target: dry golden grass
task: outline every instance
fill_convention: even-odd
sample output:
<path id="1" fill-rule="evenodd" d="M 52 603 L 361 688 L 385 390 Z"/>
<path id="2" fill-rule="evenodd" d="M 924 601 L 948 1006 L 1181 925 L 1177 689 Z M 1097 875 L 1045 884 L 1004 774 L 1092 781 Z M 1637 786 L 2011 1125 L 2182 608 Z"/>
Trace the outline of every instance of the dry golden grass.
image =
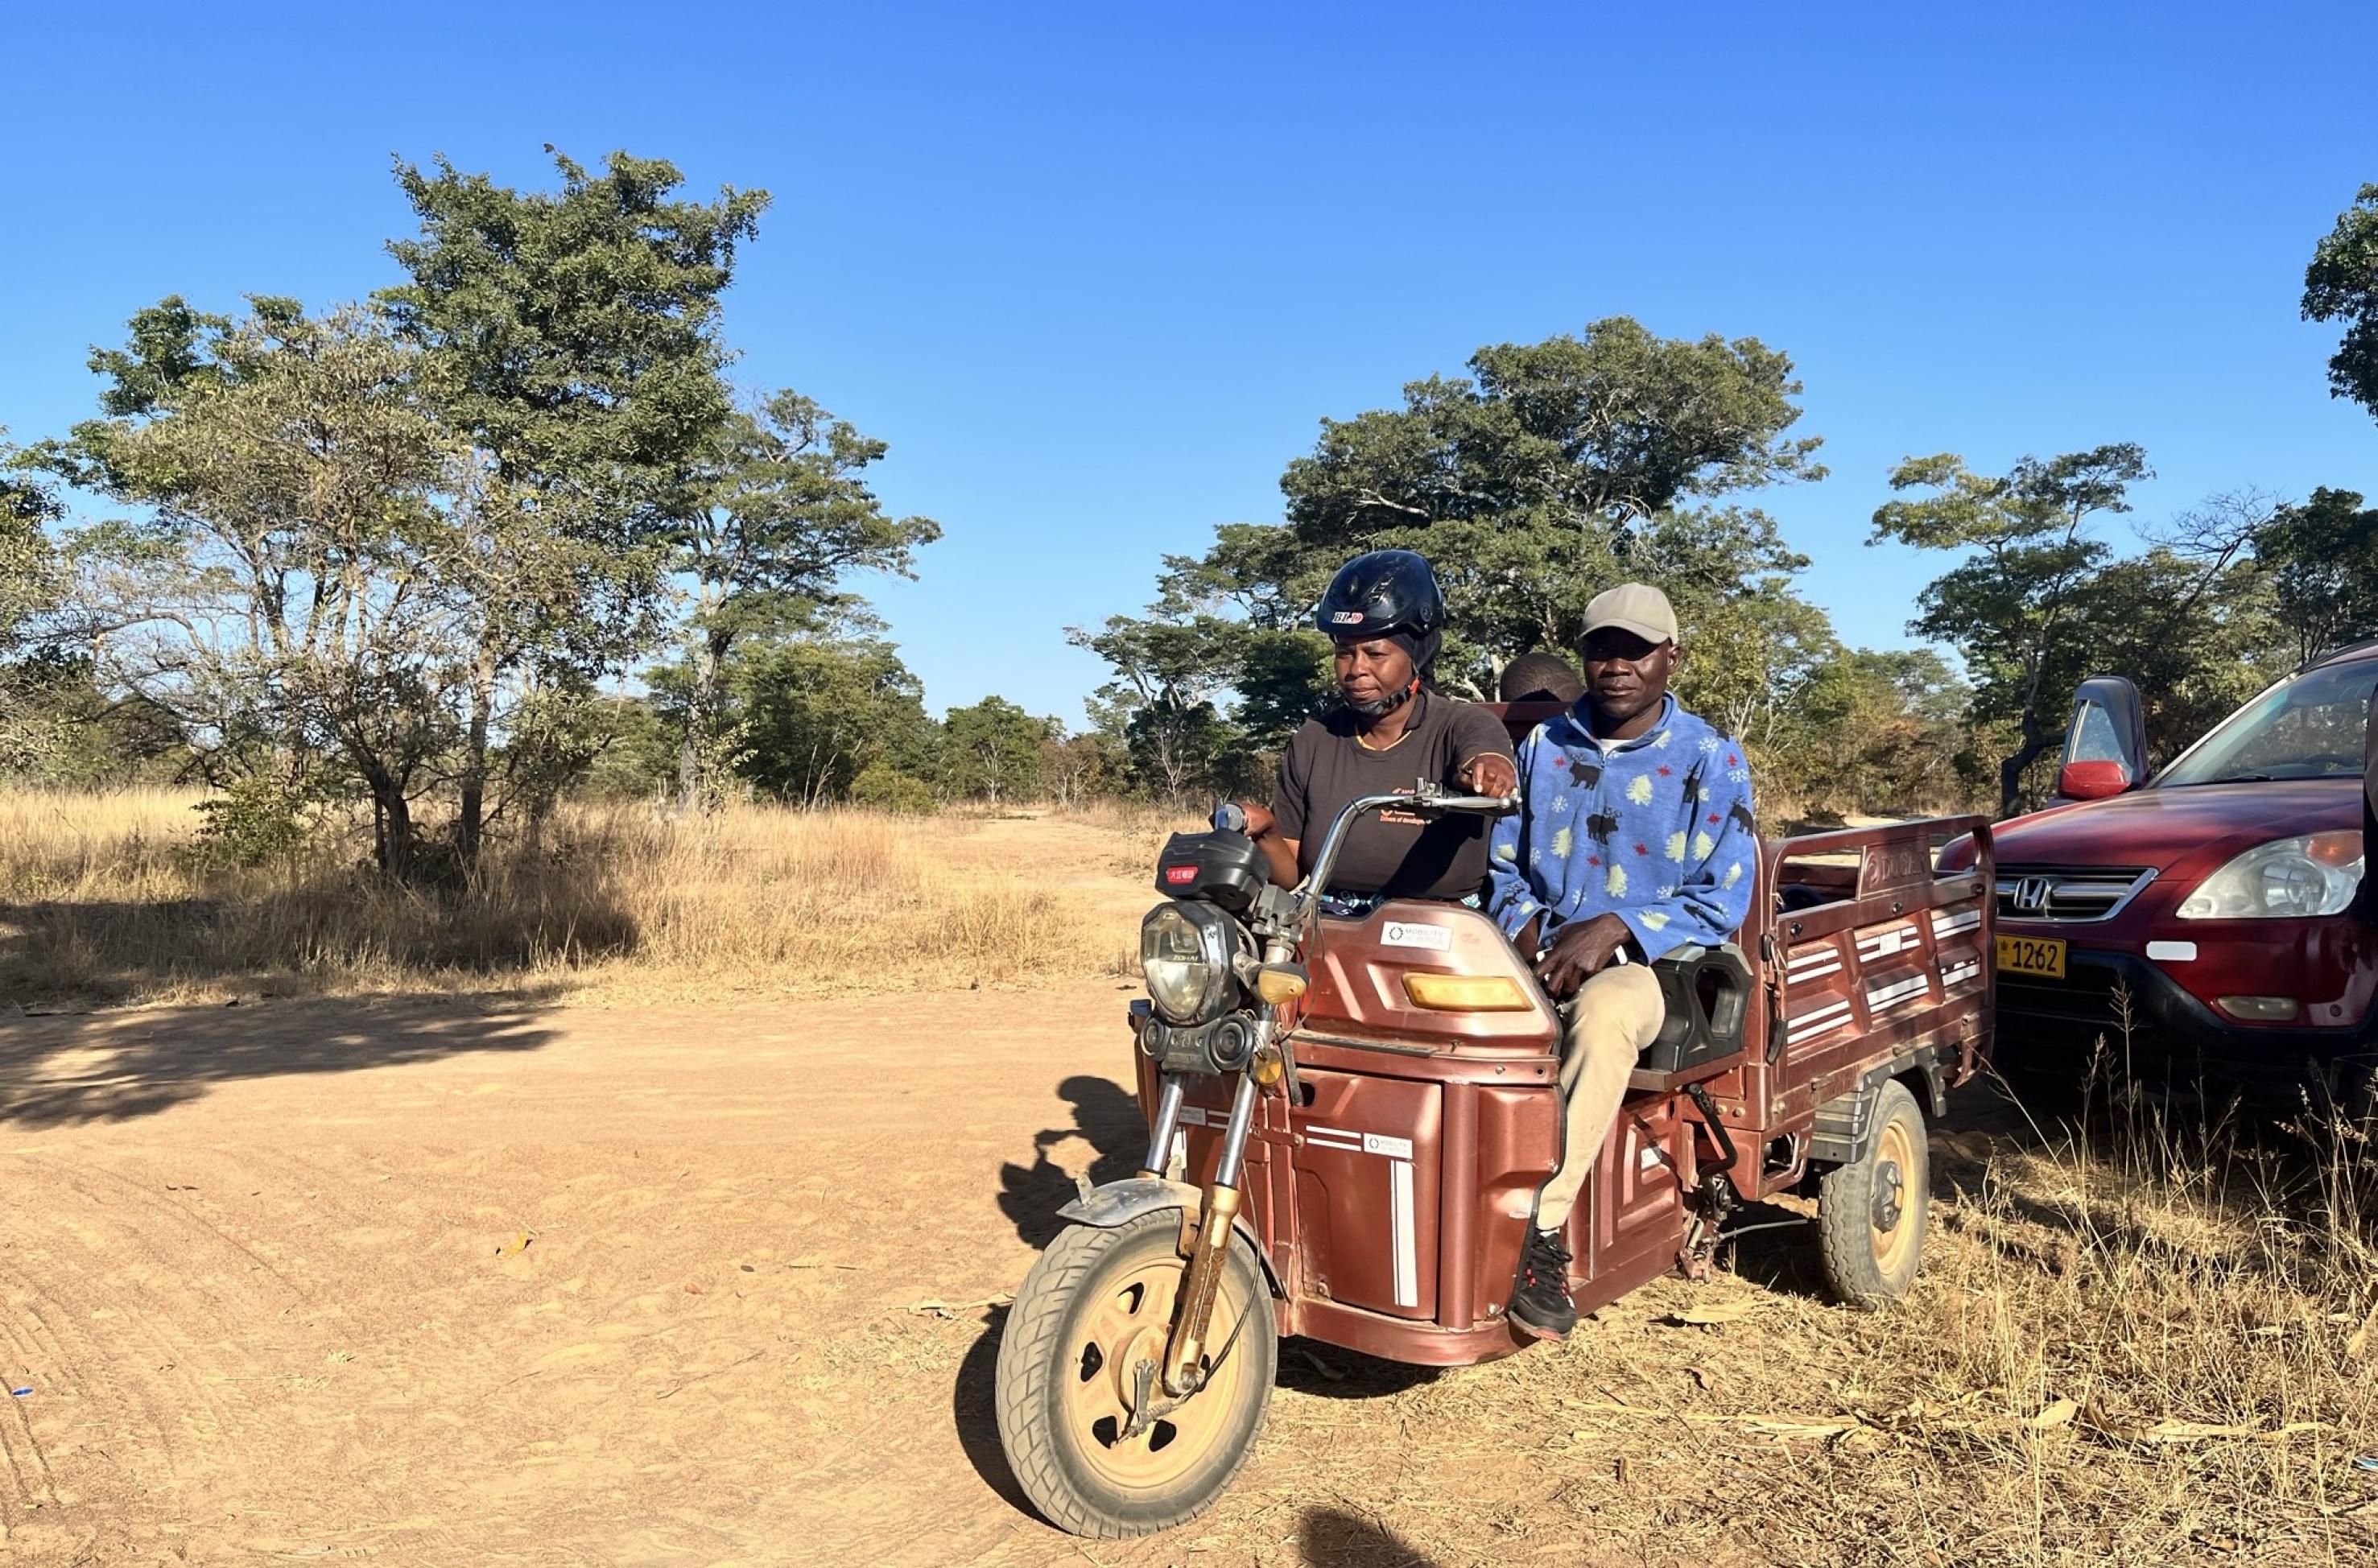
<path id="1" fill-rule="evenodd" d="M 2126 1112 L 2113 1126 L 2041 1132 L 1998 1110 L 1988 1087 L 1964 1090 L 1964 1129 L 1935 1137 L 1935 1227 L 1915 1293 L 1891 1311 L 1850 1312 L 1821 1299 L 1812 1226 L 1761 1231 L 1707 1285 L 1662 1280 L 1594 1314 L 1566 1345 L 1434 1378 L 1326 1350 L 1284 1353 L 1293 1382 L 1328 1398 L 1276 1406 L 1276 1441 L 1295 1442 L 1303 1490 L 1358 1501 L 1411 1562 L 1572 1562 L 1901 1565 L 2300 1562 L 2358 1564 L 2378 1561 L 2378 1476 L 2358 1463 L 2378 1450 L 2378 1293 L 2365 1201 L 2378 1187 L 2378 1160 L 2354 1130 L 2270 1136 L 2252 1145 Z M 1512 1454 L 1528 1454 L 1543 1483 L 1523 1502 L 1462 1507 L 1460 1497 L 1495 1494 Z M 1376 1487 L 1374 1442 L 1393 1441 L 1430 1479 L 1386 1496 Z M 1814 1215 L 1813 1203 L 1796 1200 L 1746 1215 L 1750 1224 Z M 1377 1425 L 1360 1442 L 1342 1412 L 1367 1403 Z"/>
<path id="2" fill-rule="evenodd" d="M 1118 940 L 1111 900 L 1085 898 L 1041 865 L 1058 834 L 1108 836 L 1118 830 L 1076 825 L 741 808 L 702 820 L 663 821 L 644 807 L 570 808 L 548 827 L 540 844 L 492 850 L 469 885 L 430 890 L 395 886 L 364 869 L 366 844 L 356 823 L 330 827 L 295 859 L 254 868 L 210 865 L 193 851 L 199 821 L 188 792 L 148 791 L 99 795 L 0 794 L 0 999 L 24 1006 L 52 1000 L 178 1000 L 263 992 L 479 988 L 532 982 L 667 990 L 814 991 L 1004 985 L 1049 975 L 1101 973 L 1113 965 Z"/>

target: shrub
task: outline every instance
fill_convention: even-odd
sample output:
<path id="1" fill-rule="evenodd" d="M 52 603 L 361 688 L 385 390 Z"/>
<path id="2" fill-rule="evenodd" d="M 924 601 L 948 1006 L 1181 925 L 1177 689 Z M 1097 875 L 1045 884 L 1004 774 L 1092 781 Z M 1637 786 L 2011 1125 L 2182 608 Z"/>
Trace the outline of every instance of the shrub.
<path id="1" fill-rule="evenodd" d="M 886 762 L 879 760 L 869 765 L 857 775 L 849 789 L 851 803 L 860 807 L 900 814 L 923 814 L 932 810 L 936 802 L 931 787 L 924 782 L 900 771 Z"/>

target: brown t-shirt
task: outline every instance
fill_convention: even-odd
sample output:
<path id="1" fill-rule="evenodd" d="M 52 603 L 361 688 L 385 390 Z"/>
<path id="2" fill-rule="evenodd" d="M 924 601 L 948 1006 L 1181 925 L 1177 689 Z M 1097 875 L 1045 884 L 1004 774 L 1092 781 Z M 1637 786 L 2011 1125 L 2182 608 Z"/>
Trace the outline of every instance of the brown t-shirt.
<path id="1" fill-rule="evenodd" d="M 1299 841 L 1299 872 L 1309 875 L 1331 821 L 1346 802 L 1366 794 L 1411 793 L 1422 777 L 1459 789 L 1460 765 L 1489 751 L 1510 759 L 1514 751 L 1500 720 L 1482 707 L 1424 690 L 1412 700 L 1422 706 L 1400 740 L 1386 751 L 1373 751 L 1359 743 L 1353 714 L 1343 709 L 1306 722 L 1291 737 L 1281 761 L 1271 807 L 1280 836 Z M 1329 881 L 1332 892 L 1458 899 L 1477 892 L 1487 877 L 1489 818 L 1449 815 L 1431 823 L 1413 814 L 1390 809 L 1371 814 L 1354 825 Z"/>

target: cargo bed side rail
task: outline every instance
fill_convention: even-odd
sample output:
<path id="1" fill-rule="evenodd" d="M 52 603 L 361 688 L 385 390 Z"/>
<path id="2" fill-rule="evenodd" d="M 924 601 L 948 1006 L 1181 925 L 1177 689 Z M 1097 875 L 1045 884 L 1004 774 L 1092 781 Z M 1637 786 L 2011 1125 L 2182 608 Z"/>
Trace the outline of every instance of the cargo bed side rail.
<path id="1" fill-rule="evenodd" d="M 1969 815 L 1855 828 L 1784 840 L 1765 846 L 1761 869 L 1771 900 L 1798 886 L 1822 901 L 1774 911 L 1761 956 L 1769 968 L 1771 1032 L 1764 1060 L 1751 1064 L 1751 1100 L 1765 1107 L 1767 1127 L 1808 1126 L 1824 1111 L 1831 1121 L 1842 1120 L 1844 1102 L 1893 1077 L 1907 1077 L 1936 1113 L 1946 1088 L 1973 1075 L 1987 1060 L 1994 1003 L 1993 919 L 1994 859 L 1988 820 Z M 1976 840 L 1976 861 L 1965 870 L 1943 874 L 1935 869 L 1940 846 L 1967 833 Z"/>

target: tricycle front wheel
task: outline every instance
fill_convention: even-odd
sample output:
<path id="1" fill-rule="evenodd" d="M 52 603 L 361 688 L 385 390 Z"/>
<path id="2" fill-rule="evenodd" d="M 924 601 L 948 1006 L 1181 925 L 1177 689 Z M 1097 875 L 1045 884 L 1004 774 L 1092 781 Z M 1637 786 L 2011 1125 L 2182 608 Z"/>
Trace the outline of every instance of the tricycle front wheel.
<path id="1" fill-rule="evenodd" d="M 1830 1292 L 1843 1304 L 1874 1310 L 1903 1299 L 1916 1280 L 1929 1221 L 1928 1139 L 1920 1107 L 1906 1085 L 1893 1081 L 1882 1086 L 1873 1108 L 1875 1128 L 1863 1156 L 1824 1173 L 1820 1185 L 1819 1227 L 1824 1275 Z"/>
<path id="2" fill-rule="evenodd" d="M 1277 1329 L 1262 1269 L 1243 1237 L 1232 1236 L 1207 1335 L 1209 1379 L 1198 1392 L 1169 1409 L 1160 1381 L 1143 1376 L 1141 1367 L 1160 1367 L 1186 1263 L 1176 1252 L 1181 1215 L 1160 1210 L 1111 1229 L 1075 1226 L 1054 1239 L 1027 1275 L 1006 1321 L 997 1361 L 995 1406 L 1003 1447 L 1020 1486 L 1051 1523 L 1077 1535 L 1115 1538 L 1149 1534 L 1181 1523 L 1211 1506 L 1250 1455 L 1265 1418 L 1276 1371 Z M 1162 1413 L 1142 1419 L 1142 1399 Z"/>

